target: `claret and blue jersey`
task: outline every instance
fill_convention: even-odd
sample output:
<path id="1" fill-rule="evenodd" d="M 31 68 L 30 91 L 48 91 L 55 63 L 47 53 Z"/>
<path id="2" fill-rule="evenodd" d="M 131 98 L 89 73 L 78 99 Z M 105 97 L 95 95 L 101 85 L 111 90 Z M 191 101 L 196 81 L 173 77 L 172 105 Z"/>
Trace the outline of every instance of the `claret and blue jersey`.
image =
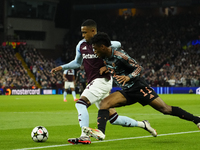
<path id="1" fill-rule="evenodd" d="M 94 51 L 91 44 L 85 41 L 87 40 L 83 39 L 77 44 L 76 49 L 76 54 L 75 59 L 67 64 L 60 66 L 64 69 L 62 70 L 71 69 L 79 68 L 83 62 L 84 67 L 86 74 L 88 84 L 89 83 L 95 79 L 98 78 L 105 78 L 110 79 L 110 75 L 109 73 L 101 75 L 100 74 L 100 68 L 104 66 L 105 66 L 103 62 L 102 58 L 98 58 L 96 54 L 94 54 Z M 111 41 L 111 48 L 112 46 L 115 50 L 116 49 L 121 47 L 121 43 L 116 41 Z"/>

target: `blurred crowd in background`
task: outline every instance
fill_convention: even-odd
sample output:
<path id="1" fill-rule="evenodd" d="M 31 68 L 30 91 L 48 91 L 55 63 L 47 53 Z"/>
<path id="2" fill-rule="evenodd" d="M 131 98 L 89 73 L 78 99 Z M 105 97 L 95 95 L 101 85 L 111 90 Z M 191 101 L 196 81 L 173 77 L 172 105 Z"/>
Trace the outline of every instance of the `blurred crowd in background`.
<path id="1" fill-rule="evenodd" d="M 186 86 L 196 87 L 200 86 L 200 48 L 199 44 L 195 45 L 191 45 L 191 41 L 200 39 L 200 15 L 189 14 L 185 15 L 180 15 L 164 17 L 152 16 L 128 16 L 130 17 L 119 16 L 115 18 L 110 18 L 110 16 L 94 19 L 98 24 L 98 31 L 109 33 L 111 40 L 116 40 L 121 42 L 123 49 L 141 65 L 143 66 L 144 70 L 143 76 L 151 87 L 162 86 L 177 86 L 175 87 Z M 28 45 L 21 45 L 14 49 L 9 46 L 0 46 L 0 87 L 31 88 L 36 85 L 32 78 L 28 75 L 27 71 L 23 66 L 21 61 L 17 59 L 15 53 L 19 52 L 27 66 L 34 76 L 37 82 L 44 88 L 62 88 L 63 80 L 62 76 L 63 72 L 56 73 L 53 77 L 50 73 L 50 70 L 58 65 L 54 59 L 48 59 L 40 53 L 41 52 L 34 47 Z M 67 63 L 75 57 L 75 48 L 77 41 L 81 39 L 80 25 L 77 25 L 77 30 L 72 31 L 73 37 L 68 37 L 76 40 L 71 41 L 67 41 L 68 45 L 63 63 Z M 99 20 L 104 20 L 103 22 Z"/>
<path id="2" fill-rule="evenodd" d="M 34 84 L 33 79 L 28 76 L 26 69 L 22 66 L 22 62 L 20 60 L 19 61 L 15 55 L 15 51 L 11 46 L 7 46 L 5 47 L 0 47 L 0 87 L 14 87 L 19 88 L 26 87 L 30 87 L 34 86 Z"/>

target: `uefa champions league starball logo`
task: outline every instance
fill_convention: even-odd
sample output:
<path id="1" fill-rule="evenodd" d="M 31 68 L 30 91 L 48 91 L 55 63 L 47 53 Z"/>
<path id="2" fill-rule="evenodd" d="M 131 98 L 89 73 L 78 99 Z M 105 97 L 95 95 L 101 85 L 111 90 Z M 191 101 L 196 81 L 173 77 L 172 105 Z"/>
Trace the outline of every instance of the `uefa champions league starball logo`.
<path id="1" fill-rule="evenodd" d="M 200 87 L 196 89 L 196 94 L 200 94 Z"/>

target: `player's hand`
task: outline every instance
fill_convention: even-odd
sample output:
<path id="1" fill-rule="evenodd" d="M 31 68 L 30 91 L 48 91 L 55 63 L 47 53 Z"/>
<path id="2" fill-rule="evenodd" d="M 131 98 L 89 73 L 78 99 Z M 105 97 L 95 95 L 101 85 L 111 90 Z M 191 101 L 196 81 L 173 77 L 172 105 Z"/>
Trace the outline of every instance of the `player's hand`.
<path id="1" fill-rule="evenodd" d="M 53 68 L 50 73 L 53 75 L 51 76 L 54 76 L 56 71 L 56 68 Z"/>
<path id="2" fill-rule="evenodd" d="M 50 73 L 53 75 L 55 74 L 55 72 L 62 70 L 62 67 L 60 65 L 59 67 L 53 68 Z"/>
<path id="3" fill-rule="evenodd" d="M 104 66 L 100 68 L 100 74 L 101 76 L 104 72 L 107 73 L 109 72 L 106 67 L 107 66 Z"/>
<path id="4" fill-rule="evenodd" d="M 124 86 L 126 82 L 128 82 L 130 79 L 130 77 L 126 76 L 121 76 L 115 75 L 115 77 L 119 83 L 122 83 L 123 82 L 122 86 Z"/>
<path id="5" fill-rule="evenodd" d="M 65 77 L 63 77 L 63 78 L 65 82 L 69 80 Z"/>

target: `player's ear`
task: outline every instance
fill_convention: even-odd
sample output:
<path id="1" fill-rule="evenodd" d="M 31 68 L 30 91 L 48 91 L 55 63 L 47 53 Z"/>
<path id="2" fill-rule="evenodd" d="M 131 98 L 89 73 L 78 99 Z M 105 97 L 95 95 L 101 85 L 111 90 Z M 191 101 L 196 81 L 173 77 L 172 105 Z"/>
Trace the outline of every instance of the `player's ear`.
<path id="1" fill-rule="evenodd" d="M 96 33 L 94 32 L 96 32 L 95 28 L 92 28 L 92 32 Z"/>

